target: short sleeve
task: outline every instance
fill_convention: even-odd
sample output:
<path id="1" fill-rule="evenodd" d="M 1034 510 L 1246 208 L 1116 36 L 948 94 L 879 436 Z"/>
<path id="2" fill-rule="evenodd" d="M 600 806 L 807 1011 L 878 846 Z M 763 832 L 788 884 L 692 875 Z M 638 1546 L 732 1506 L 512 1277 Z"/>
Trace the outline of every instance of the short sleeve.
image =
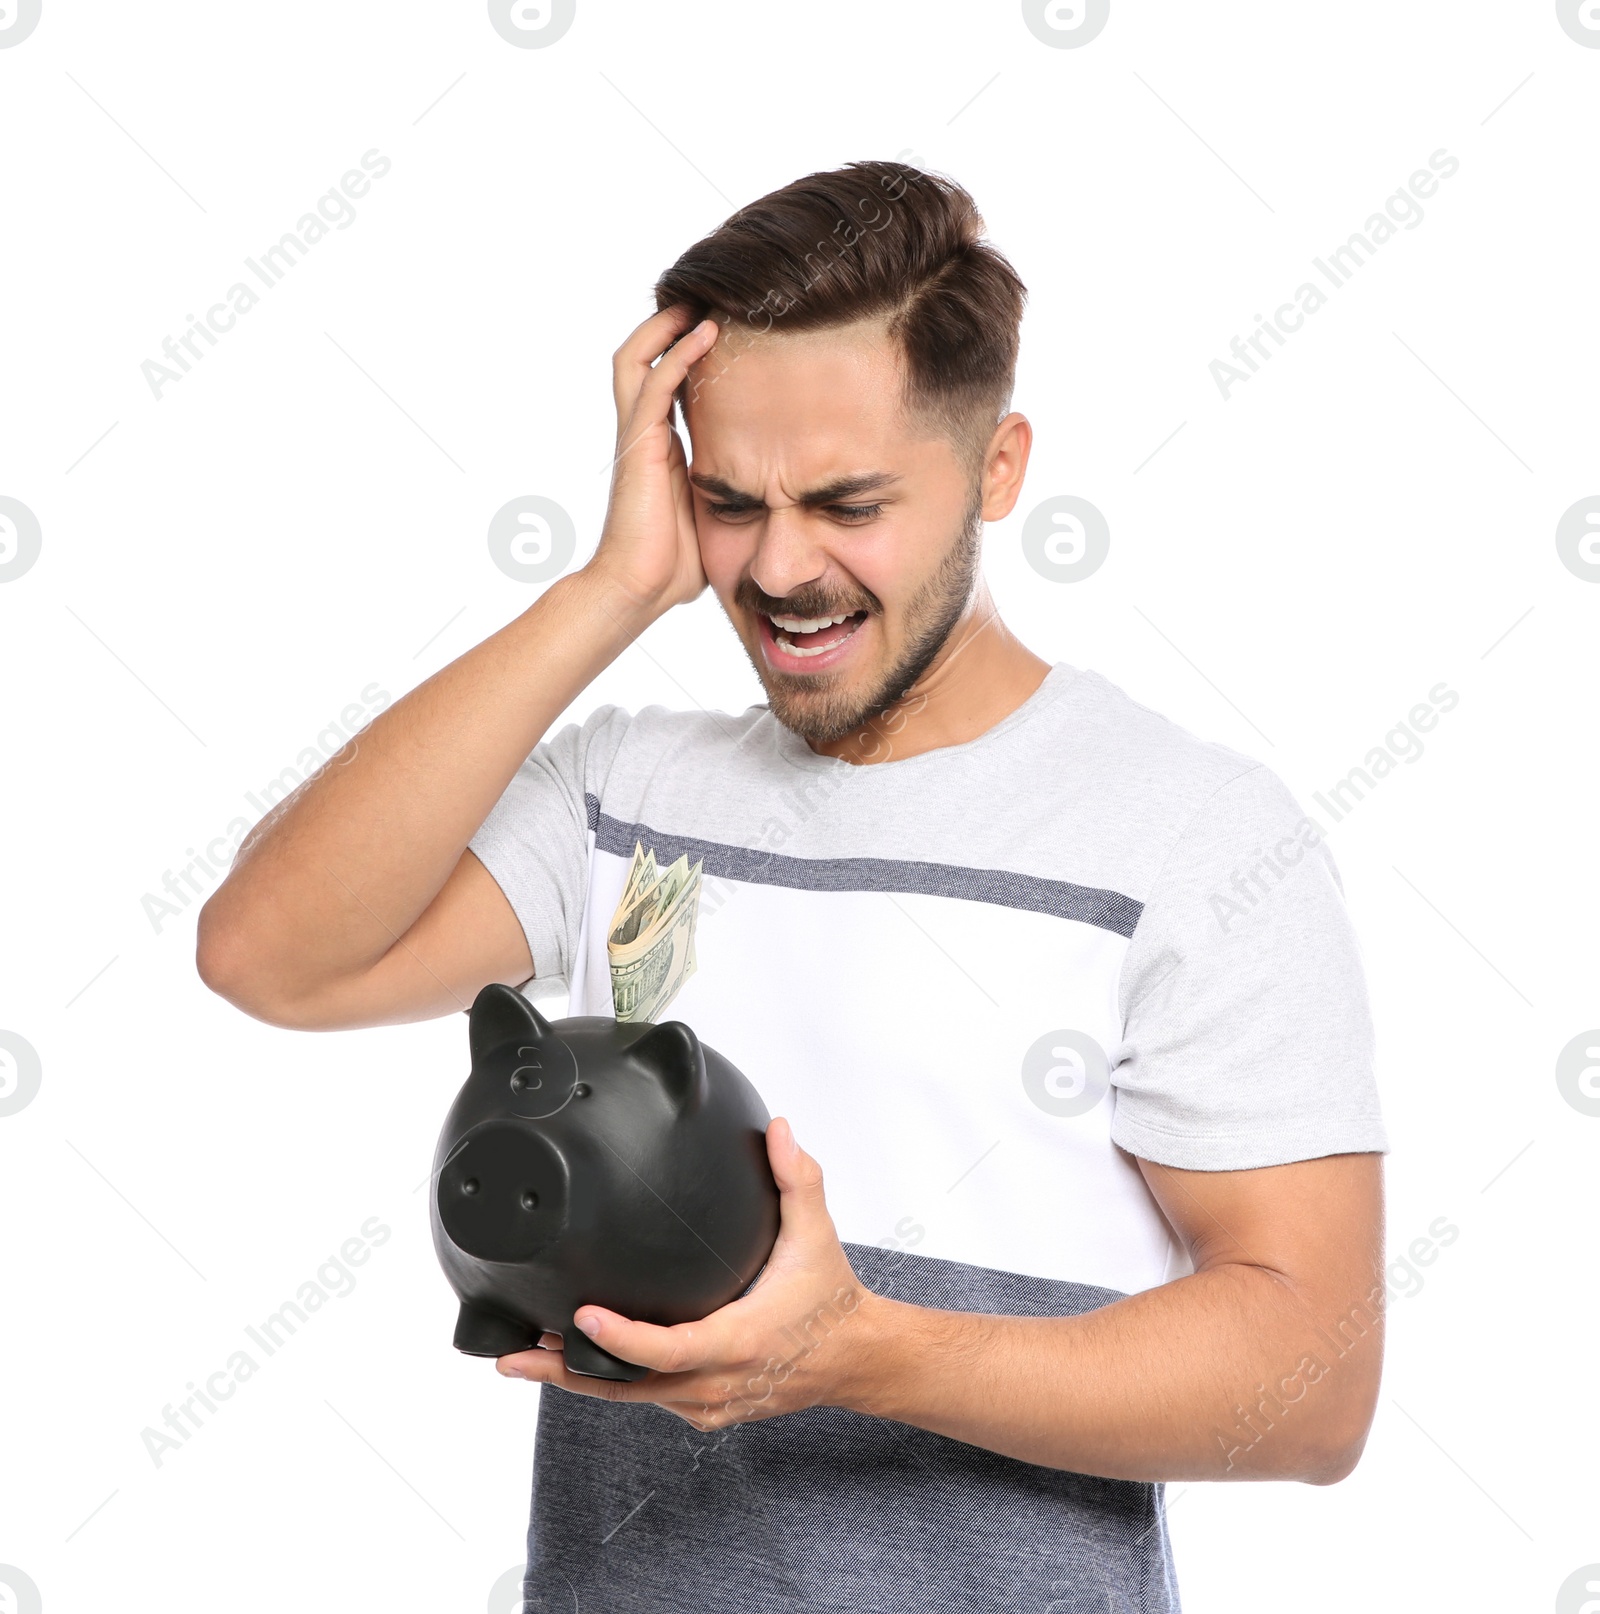
<path id="1" fill-rule="evenodd" d="M 534 966 L 534 978 L 523 990 L 530 999 L 565 992 L 577 945 L 588 885 L 590 816 L 589 797 L 597 802 L 631 720 L 628 711 L 609 704 L 542 741 L 524 761 L 468 845 L 504 892 L 524 931 Z"/>
<path id="2" fill-rule="evenodd" d="M 1112 1141 L 1139 1157 L 1185 1169 L 1246 1169 L 1347 1152 L 1388 1152 L 1375 1077 L 1375 1035 L 1360 953 L 1334 860 L 1317 826 L 1273 771 L 1258 764 L 1221 785 L 1196 812 L 1158 872 L 1124 959 L 1118 988 L 1124 1039 L 1109 1055 L 1114 1093 Z"/>

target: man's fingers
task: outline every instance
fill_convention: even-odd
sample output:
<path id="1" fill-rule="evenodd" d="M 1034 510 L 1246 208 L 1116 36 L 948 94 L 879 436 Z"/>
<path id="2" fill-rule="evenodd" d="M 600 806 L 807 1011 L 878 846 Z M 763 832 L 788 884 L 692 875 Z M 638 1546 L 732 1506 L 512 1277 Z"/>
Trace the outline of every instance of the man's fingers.
<path id="1" fill-rule="evenodd" d="M 630 416 L 646 371 L 659 355 L 687 325 L 690 310 L 681 305 L 674 305 L 647 318 L 633 330 L 613 354 L 613 388 L 619 431 Z"/>
<path id="2" fill-rule="evenodd" d="M 643 385 L 656 361 L 691 325 L 690 308 L 679 303 L 661 311 L 642 322 L 613 354 L 613 388 L 620 432 L 631 416 Z"/>
<path id="3" fill-rule="evenodd" d="M 537 1379 L 545 1374 L 550 1357 L 547 1352 L 536 1347 L 525 1351 L 513 1353 L 496 1360 L 496 1369 L 504 1376 Z"/>
<path id="4" fill-rule="evenodd" d="M 825 1224 L 831 1225 L 831 1216 L 827 1209 L 824 1178 L 820 1163 L 799 1147 L 786 1117 L 777 1117 L 769 1126 L 767 1136 L 769 1163 L 782 1198 L 785 1216 L 797 1218 L 793 1232 L 817 1231 Z"/>
<path id="5" fill-rule="evenodd" d="M 503 1376 L 554 1386 L 569 1392 L 614 1402 L 647 1401 L 653 1397 L 649 1380 L 633 1381 L 609 1380 L 594 1376 L 576 1373 L 568 1369 L 560 1352 L 534 1350 L 500 1359 L 496 1367 Z"/>
<path id="6" fill-rule="evenodd" d="M 586 1316 L 594 1315 L 600 1326 L 591 1337 L 597 1345 L 623 1360 L 660 1372 L 673 1373 L 688 1371 L 701 1367 L 711 1360 L 715 1342 L 710 1331 L 693 1323 L 664 1327 L 624 1318 L 608 1311 L 592 1312 L 584 1308 Z"/>
<path id="7" fill-rule="evenodd" d="M 633 442 L 657 425 L 669 423 L 673 393 L 684 380 L 691 366 L 706 354 L 717 339 L 719 328 L 714 320 L 708 319 L 687 333 L 647 371 L 638 389 L 632 411 L 619 432 L 619 454 L 626 451 Z"/>

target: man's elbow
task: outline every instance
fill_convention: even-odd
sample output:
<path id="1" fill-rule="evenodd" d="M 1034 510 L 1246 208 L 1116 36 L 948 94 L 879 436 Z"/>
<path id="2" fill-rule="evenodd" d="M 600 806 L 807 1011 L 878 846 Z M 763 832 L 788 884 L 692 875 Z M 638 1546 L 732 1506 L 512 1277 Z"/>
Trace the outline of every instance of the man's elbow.
<path id="1" fill-rule="evenodd" d="M 238 983 L 244 976 L 239 937 L 218 919 L 209 901 L 201 907 L 197 923 L 195 951 L 196 970 L 202 982 L 213 992 L 234 1003 Z"/>
<path id="2" fill-rule="evenodd" d="M 310 1029 L 291 1004 L 270 991 L 270 977 L 246 937 L 236 926 L 224 922 L 207 904 L 199 913 L 196 937 L 195 966 L 200 979 L 208 989 L 253 1018 L 283 1029 Z"/>
<path id="3" fill-rule="evenodd" d="M 1365 1446 L 1370 1428 L 1371 1418 L 1370 1413 L 1356 1431 L 1323 1442 L 1313 1455 L 1304 1472 L 1296 1476 L 1305 1483 L 1318 1486 L 1333 1485 L 1347 1478 L 1356 1468 Z"/>

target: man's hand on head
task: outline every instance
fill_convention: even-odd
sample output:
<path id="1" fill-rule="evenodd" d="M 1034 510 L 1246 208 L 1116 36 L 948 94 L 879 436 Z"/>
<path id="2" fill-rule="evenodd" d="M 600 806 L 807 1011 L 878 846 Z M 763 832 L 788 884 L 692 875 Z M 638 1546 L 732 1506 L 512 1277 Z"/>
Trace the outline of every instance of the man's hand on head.
<path id="1" fill-rule="evenodd" d="M 821 1166 L 796 1144 L 786 1118 L 772 1121 L 766 1134 L 769 1161 L 780 1192 L 781 1223 L 777 1241 L 759 1280 L 748 1293 L 697 1322 L 661 1328 L 593 1305 L 578 1308 L 578 1325 L 593 1323 L 593 1341 L 616 1357 L 653 1370 L 633 1383 L 568 1372 L 555 1334 L 545 1333 L 538 1348 L 499 1358 L 498 1371 L 602 1399 L 655 1402 L 704 1432 L 818 1405 L 847 1405 L 855 1389 L 874 1295 L 853 1272 L 826 1206 Z"/>
<path id="2" fill-rule="evenodd" d="M 639 324 L 613 356 L 613 386 L 618 426 L 610 499 L 600 543 L 585 569 L 603 578 L 637 607 L 661 611 L 696 598 L 706 586 L 683 445 L 671 421 L 674 394 L 693 365 L 714 346 L 720 327 L 710 318 L 689 326 L 690 310 L 674 305 Z"/>

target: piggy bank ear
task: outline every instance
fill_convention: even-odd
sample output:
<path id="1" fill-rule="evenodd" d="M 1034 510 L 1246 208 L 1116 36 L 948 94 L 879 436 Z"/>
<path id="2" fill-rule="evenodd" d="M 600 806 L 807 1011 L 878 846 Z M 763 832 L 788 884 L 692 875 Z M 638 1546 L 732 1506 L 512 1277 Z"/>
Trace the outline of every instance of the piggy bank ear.
<path id="1" fill-rule="evenodd" d="M 707 1096 L 707 1078 L 702 1048 L 693 1030 L 682 1022 L 671 1021 L 652 1026 L 630 1046 L 628 1052 L 645 1064 L 667 1094 L 676 1112 L 683 1113 L 702 1104 Z"/>
<path id="2" fill-rule="evenodd" d="M 469 1012 L 469 1035 L 471 1056 L 474 1067 L 494 1051 L 514 1042 L 533 1044 L 552 1033 L 552 1027 L 523 996 L 513 988 L 497 983 L 491 983 L 483 988 L 476 997 Z"/>

